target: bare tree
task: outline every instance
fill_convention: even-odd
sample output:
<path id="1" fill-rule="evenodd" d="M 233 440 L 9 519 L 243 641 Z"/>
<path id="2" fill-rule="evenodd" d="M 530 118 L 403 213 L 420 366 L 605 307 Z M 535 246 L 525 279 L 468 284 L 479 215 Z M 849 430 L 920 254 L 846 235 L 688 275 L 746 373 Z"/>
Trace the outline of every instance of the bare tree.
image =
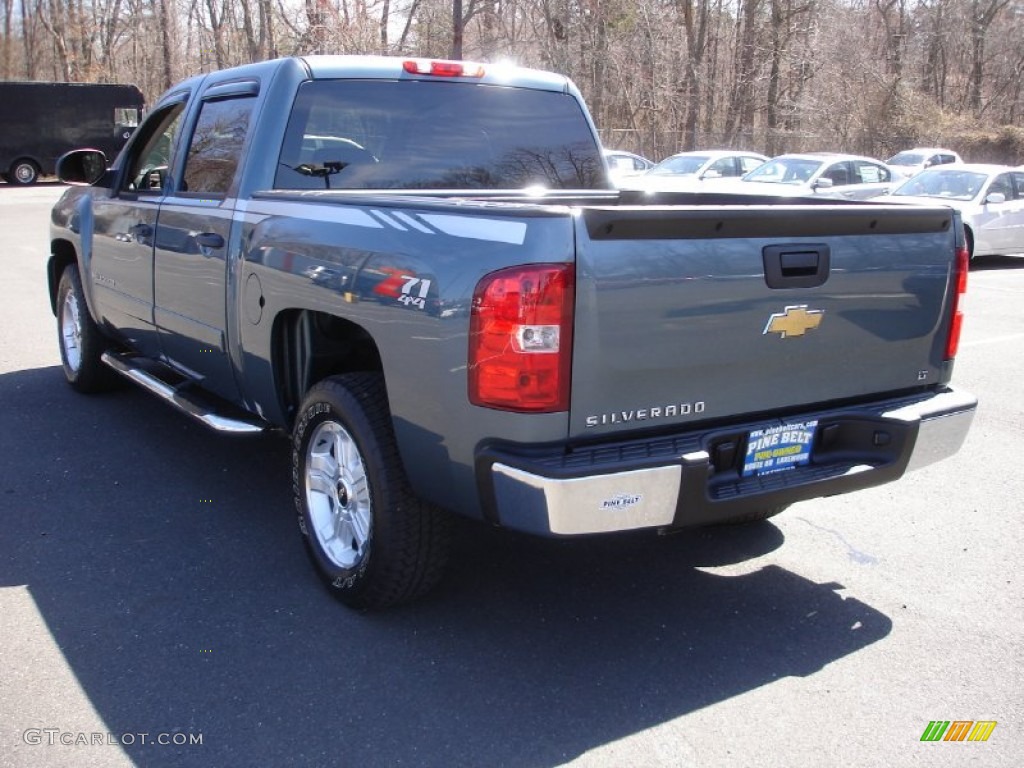
<path id="1" fill-rule="evenodd" d="M 687 47 L 683 80 L 686 103 L 686 113 L 683 146 L 686 150 L 697 149 L 697 131 L 701 105 L 700 77 L 708 39 L 708 26 L 710 6 L 709 0 L 680 0 Z"/>
<path id="2" fill-rule="evenodd" d="M 982 96 L 984 76 L 985 50 L 986 38 L 992 24 L 1004 8 L 1009 4 L 1010 0 L 971 0 L 970 5 L 971 21 L 970 32 L 971 54 L 971 64 L 968 101 L 973 114 L 980 116 L 982 109 Z"/>
<path id="3" fill-rule="evenodd" d="M 2 10 L 3 12 L 3 29 L 2 52 L 2 59 L 0 59 L 0 77 L 7 79 L 11 78 L 12 74 L 11 66 L 13 37 L 12 36 L 13 11 L 14 5 L 13 0 L 3 0 Z"/>
<path id="4" fill-rule="evenodd" d="M 749 145 L 753 137 L 755 106 L 754 89 L 757 71 L 755 60 L 759 48 L 760 14 L 764 0 L 740 0 L 740 10 L 735 21 L 737 57 L 735 56 L 736 67 L 731 101 L 726 124 L 726 133 L 730 141 L 738 141 L 743 144 Z"/>

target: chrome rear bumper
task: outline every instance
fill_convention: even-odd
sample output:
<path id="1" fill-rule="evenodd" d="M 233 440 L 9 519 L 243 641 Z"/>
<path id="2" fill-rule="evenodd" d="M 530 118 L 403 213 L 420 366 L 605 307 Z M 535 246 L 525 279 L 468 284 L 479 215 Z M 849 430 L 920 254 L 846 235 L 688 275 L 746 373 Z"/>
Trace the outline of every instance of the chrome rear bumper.
<path id="1" fill-rule="evenodd" d="M 955 454 L 965 441 L 978 401 L 969 393 L 948 389 L 935 394 L 834 411 L 802 414 L 795 419 L 818 419 L 820 430 L 833 423 L 848 436 L 838 445 L 825 445 L 820 433 L 809 465 L 761 478 L 742 478 L 736 470 L 725 471 L 712 459 L 712 452 L 726 440 L 740 441 L 749 429 L 765 426 L 760 423 L 653 440 L 637 441 L 593 450 L 593 460 L 580 460 L 578 451 L 572 461 L 540 460 L 494 450 L 477 465 L 487 475 L 483 487 L 489 489 L 492 517 L 503 526 L 545 535 L 566 536 L 650 528 L 679 528 L 724 520 L 757 510 L 882 484 Z"/>

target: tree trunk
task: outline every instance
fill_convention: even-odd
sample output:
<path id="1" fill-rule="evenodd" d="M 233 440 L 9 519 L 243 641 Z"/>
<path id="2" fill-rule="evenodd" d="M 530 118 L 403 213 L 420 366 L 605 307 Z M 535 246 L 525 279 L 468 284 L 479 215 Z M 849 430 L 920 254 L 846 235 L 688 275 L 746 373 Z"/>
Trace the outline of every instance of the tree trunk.
<path id="1" fill-rule="evenodd" d="M 1010 0 L 973 0 L 971 7 L 971 68 L 969 77 L 968 96 L 969 106 L 974 115 L 980 117 L 983 108 L 982 103 L 986 39 L 989 29 L 1003 9 L 1007 6 Z"/>
<path id="2" fill-rule="evenodd" d="M 758 18 L 762 0 L 744 0 L 742 10 L 742 22 L 737 21 L 738 28 L 737 43 L 739 49 L 733 94 L 726 122 L 726 134 L 730 141 L 749 146 L 753 140 L 754 108 L 755 56 L 757 52 L 759 23 Z"/>
<path id="3" fill-rule="evenodd" d="M 782 12 L 782 0 L 771 0 L 771 13 L 770 36 L 771 40 L 770 63 L 766 99 L 766 127 L 767 131 L 766 152 L 770 157 L 779 154 L 778 120 L 782 56 L 784 52 L 783 29 L 784 16 Z"/>
<path id="4" fill-rule="evenodd" d="M 706 50 L 708 10 L 708 0 L 682 0 L 682 10 L 687 47 L 684 71 L 684 91 L 686 98 L 686 115 L 684 125 L 683 149 L 690 152 L 698 147 L 698 130 L 701 105 L 700 78 L 703 60 Z"/>
<path id="5" fill-rule="evenodd" d="M 457 60 L 463 59 L 463 35 L 464 25 L 462 0 L 453 0 L 452 19 L 452 37 L 451 58 Z"/>
<path id="6" fill-rule="evenodd" d="M 167 0 L 156 0 L 158 7 L 158 20 L 160 37 L 162 48 L 162 70 L 163 90 L 169 89 L 175 83 L 172 55 L 172 36 L 170 28 L 172 22 L 169 17 Z"/>
<path id="7" fill-rule="evenodd" d="M 250 6 L 250 0 L 240 0 L 243 17 L 243 29 L 245 37 L 249 62 L 261 61 L 261 52 L 259 42 L 256 37 L 255 30 L 252 19 L 252 12 Z"/>
<path id="8" fill-rule="evenodd" d="M 4 0 L 3 11 L 4 9 L 3 54 L 2 69 L 0 69 L 0 79 L 12 79 L 11 62 L 12 38 L 12 30 L 13 0 Z"/>
<path id="9" fill-rule="evenodd" d="M 207 0 L 207 6 L 210 18 L 211 31 L 214 39 L 214 54 L 216 69 L 222 69 L 226 67 L 226 57 L 224 45 L 223 30 L 223 13 L 218 16 L 215 0 Z"/>

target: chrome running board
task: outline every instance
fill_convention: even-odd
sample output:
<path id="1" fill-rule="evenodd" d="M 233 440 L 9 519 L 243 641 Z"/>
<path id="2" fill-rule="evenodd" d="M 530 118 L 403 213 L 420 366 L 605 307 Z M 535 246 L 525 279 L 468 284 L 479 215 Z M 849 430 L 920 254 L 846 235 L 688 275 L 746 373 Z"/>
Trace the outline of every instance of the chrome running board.
<path id="1" fill-rule="evenodd" d="M 107 351 L 103 353 L 101 358 L 104 363 L 123 376 L 157 396 L 207 427 L 221 433 L 240 435 L 252 435 L 259 434 L 269 429 L 269 424 L 254 417 L 243 415 L 234 415 L 228 416 L 218 412 L 215 406 L 201 395 L 185 389 L 191 382 L 175 385 L 163 380 L 153 372 L 142 367 L 134 356 Z M 154 365 L 154 361 L 143 358 L 149 365 Z"/>

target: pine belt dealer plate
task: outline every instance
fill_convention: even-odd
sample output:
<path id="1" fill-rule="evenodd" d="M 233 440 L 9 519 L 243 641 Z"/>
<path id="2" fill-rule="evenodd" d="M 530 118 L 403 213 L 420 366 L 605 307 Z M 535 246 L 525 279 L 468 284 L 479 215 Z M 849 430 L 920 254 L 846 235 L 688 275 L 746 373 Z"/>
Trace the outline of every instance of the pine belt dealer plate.
<path id="1" fill-rule="evenodd" d="M 747 448 L 742 469 L 742 476 L 764 475 L 789 470 L 809 462 L 817 420 L 802 422 L 797 422 L 751 431 L 748 436 Z"/>

